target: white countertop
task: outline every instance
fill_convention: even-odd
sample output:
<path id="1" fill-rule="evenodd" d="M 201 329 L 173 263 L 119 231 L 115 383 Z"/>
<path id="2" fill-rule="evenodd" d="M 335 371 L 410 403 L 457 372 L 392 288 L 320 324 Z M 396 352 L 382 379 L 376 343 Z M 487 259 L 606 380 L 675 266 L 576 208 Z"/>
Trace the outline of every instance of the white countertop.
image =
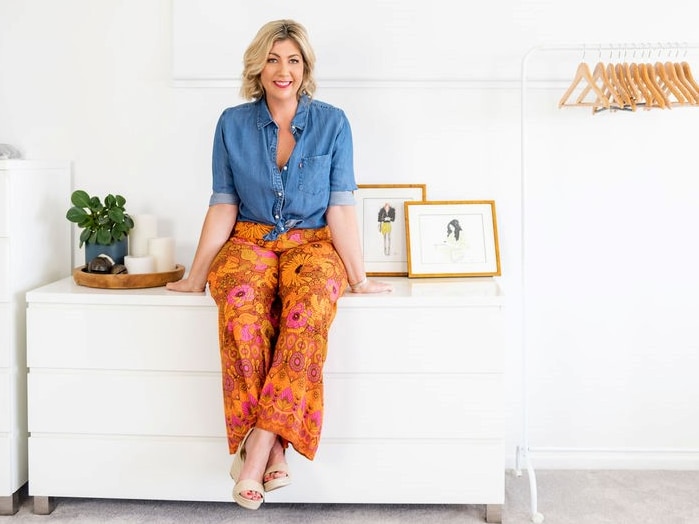
<path id="1" fill-rule="evenodd" d="M 374 294 L 354 294 L 348 291 L 338 303 L 338 308 L 357 307 L 384 307 L 388 305 L 395 307 L 410 307 L 428 305 L 438 306 L 461 305 L 487 305 L 498 306 L 504 304 L 504 295 L 495 278 L 485 277 L 449 278 L 369 277 L 392 284 L 394 290 L 390 293 Z M 201 307 L 216 307 L 208 292 L 198 293 L 182 293 L 171 291 L 163 287 L 136 289 L 104 289 L 87 287 L 75 284 L 72 277 L 62 279 L 29 291 L 26 295 L 27 303 L 59 304 L 132 305 L 153 305 Z"/>

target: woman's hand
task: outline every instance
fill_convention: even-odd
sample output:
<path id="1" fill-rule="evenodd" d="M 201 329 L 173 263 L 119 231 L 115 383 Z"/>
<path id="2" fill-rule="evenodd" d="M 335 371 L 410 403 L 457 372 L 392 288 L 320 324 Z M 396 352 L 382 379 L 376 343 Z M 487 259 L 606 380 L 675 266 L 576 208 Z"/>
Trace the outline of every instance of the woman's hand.
<path id="1" fill-rule="evenodd" d="M 205 292 L 206 284 L 202 285 L 194 283 L 193 281 L 188 278 L 185 278 L 178 281 L 172 282 L 168 282 L 165 287 L 169 290 L 180 292 Z"/>

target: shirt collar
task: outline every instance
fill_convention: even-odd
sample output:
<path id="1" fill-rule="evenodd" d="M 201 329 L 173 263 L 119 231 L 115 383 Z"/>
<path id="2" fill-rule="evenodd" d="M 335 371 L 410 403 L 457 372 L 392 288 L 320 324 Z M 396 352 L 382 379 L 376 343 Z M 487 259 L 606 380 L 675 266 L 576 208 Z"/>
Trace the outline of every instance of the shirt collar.
<path id="1" fill-rule="evenodd" d="M 304 94 L 299 100 L 295 116 L 292 120 L 291 125 L 297 130 L 302 131 L 305 127 L 308 115 L 308 110 L 312 101 L 309 96 Z M 258 108 L 258 113 L 257 124 L 259 129 L 260 129 L 274 122 L 265 101 L 263 97 L 254 102 Z"/>

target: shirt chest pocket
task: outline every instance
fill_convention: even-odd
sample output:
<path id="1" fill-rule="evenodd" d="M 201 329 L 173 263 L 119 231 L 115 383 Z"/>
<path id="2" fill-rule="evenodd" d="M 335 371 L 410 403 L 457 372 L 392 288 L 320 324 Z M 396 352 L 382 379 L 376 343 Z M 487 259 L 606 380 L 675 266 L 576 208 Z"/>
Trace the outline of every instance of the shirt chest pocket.
<path id="1" fill-rule="evenodd" d="M 329 178 L 331 163 L 331 155 L 316 156 L 303 158 L 299 165 L 299 169 L 298 188 L 300 192 L 315 195 L 329 192 Z"/>

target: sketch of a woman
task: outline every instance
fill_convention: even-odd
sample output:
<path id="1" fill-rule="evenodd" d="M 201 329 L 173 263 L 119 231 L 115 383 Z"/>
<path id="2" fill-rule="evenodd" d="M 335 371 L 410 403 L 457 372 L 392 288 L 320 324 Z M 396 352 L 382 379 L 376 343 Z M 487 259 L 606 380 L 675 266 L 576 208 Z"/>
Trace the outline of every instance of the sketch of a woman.
<path id="1" fill-rule="evenodd" d="M 455 242 L 458 242 L 462 228 L 458 220 L 453 218 L 447 225 L 447 241 L 453 232 Z"/>
<path id="2" fill-rule="evenodd" d="M 378 215 L 379 231 L 383 238 L 383 245 L 384 255 L 390 256 L 391 252 L 391 240 L 392 224 L 395 220 L 395 208 L 391 206 L 389 202 L 386 202 L 383 207 L 379 211 Z"/>

